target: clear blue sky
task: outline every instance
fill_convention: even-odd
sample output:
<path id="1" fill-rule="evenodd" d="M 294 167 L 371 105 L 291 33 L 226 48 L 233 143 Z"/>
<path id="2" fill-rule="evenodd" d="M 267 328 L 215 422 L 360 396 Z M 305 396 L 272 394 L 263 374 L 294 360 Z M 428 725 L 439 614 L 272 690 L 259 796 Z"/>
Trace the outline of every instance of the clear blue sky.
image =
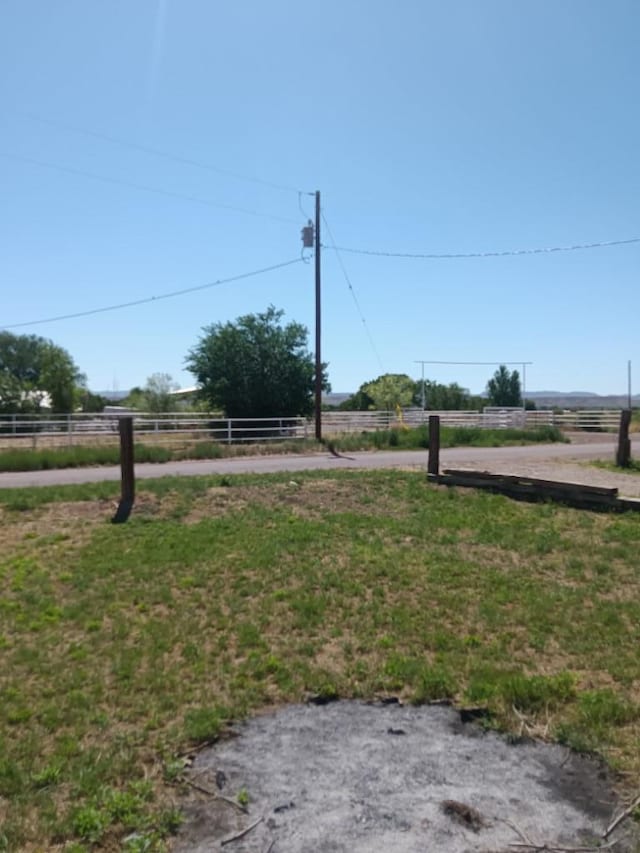
<path id="1" fill-rule="evenodd" d="M 300 228 L 313 210 L 313 197 L 295 192 L 321 190 L 324 213 L 339 246 L 391 252 L 474 253 L 640 238 L 640 50 L 640 4 L 635 0 L 384 0 L 327 0 L 323 3 L 190 0 L 0 0 L 0 327 L 106 306 L 212 282 L 301 257 Z M 421 376 L 418 361 L 529 361 L 527 388 L 625 392 L 628 359 L 640 378 L 640 243 L 605 248 L 507 257 L 421 260 L 341 254 L 360 308 L 359 312 L 333 250 L 323 249 L 323 353 L 335 391 L 350 391 L 385 371 Z M 193 384 L 183 360 L 205 325 L 276 306 L 309 327 L 313 349 L 314 295 L 313 264 L 298 263 L 281 270 L 167 300 L 81 318 L 12 328 L 13 332 L 39 334 L 68 349 L 94 390 L 140 386 L 151 373 L 167 372 L 183 386 Z M 426 376 L 481 391 L 493 368 L 426 366 Z M 136 144 L 208 165 L 208 169 L 135 148 Z"/>

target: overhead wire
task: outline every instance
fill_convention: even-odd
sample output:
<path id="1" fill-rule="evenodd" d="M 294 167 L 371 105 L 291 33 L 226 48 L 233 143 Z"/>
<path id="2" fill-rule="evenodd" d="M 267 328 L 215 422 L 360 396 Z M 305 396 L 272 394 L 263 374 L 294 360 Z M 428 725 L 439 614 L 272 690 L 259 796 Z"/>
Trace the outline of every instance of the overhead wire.
<path id="1" fill-rule="evenodd" d="M 138 143 L 105 133 L 87 129 L 71 124 L 22 111 L 15 111 L 15 114 L 33 121 L 38 122 L 67 131 L 91 137 L 134 150 L 179 163 L 217 173 L 221 175 L 287 192 L 298 193 L 302 191 L 295 187 L 232 171 L 221 168 L 205 161 L 173 153 L 151 146 Z"/>
<path id="2" fill-rule="evenodd" d="M 12 329 L 84 317 L 141 305 L 176 297 L 238 281 L 284 268 L 301 262 L 300 257 L 287 261 L 248 272 L 224 278 L 211 282 L 139 299 L 107 306 L 35 320 L 5 325 L 2 329 Z"/>
<path id="3" fill-rule="evenodd" d="M 321 212 L 322 219 L 331 239 L 339 264 L 351 295 L 377 361 L 383 374 L 385 371 L 382 361 L 372 335 L 361 307 L 356 293 L 342 258 L 340 251 L 335 245 L 335 239 L 324 212 Z"/>
<path id="4" fill-rule="evenodd" d="M 0 156 L 9 159 L 33 165 L 98 181 L 141 191 L 178 199 L 256 217 L 265 218 L 290 224 L 299 224 L 298 220 L 215 201 L 201 197 L 155 187 L 123 179 L 102 175 L 68 166 L 15 154 L 11 152 L 0 151 Z"/>
<path id="5" fill-rule="evenodd" d="M 460 253 L 418 253 L 372 250 L 341 246 L 325 246 L 336 251 L 369 256 L 414 259 L 465 259 L 499 257 L 530 255 L 561 252 L 566 252 L 627 245 L 640 243 L 640 237 L 561 246 L 528 248 L 512 250 Z"/>

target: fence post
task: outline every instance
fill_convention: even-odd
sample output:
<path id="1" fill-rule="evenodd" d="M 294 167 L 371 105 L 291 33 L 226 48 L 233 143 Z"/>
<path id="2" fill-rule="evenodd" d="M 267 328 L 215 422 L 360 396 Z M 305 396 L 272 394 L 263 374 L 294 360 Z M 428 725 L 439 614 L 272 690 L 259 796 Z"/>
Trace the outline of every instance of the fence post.
<path id="1" fill-rule="evenodd" d="M 231 445 L 232 439 L 232 423 L 231 419 L 227 419 L 227 443 Z"/>
<path id="2" fill-rule="evenodd" d="M 616 465 L 619 467 L 629 467 L 631 459 L 631 445 L 629 435 L 629 431 L 631 419 L 631 409 L 625 409 L 621 412 L 618 439 L 618 443 L 616 455 Z"/>
<path id="3" fill-rule="evenodd" d="M 127 416 L 118 418 L 120 438 L 121 489 L 121 499 L 112 521 L 114 523 L 122 523 L 127 521 L 133 507 L 135 494 L 134 452 L 133 429 L 133 417 Z"/>
<path id="4" fill-rule="evenodd" d="M 430 415 L 428 421 L 428 428 L 429 432 L 428 445 L 428 474 L 437 476 L 439 472 L 440 431 L 440 417 L 437 415 Z"/>

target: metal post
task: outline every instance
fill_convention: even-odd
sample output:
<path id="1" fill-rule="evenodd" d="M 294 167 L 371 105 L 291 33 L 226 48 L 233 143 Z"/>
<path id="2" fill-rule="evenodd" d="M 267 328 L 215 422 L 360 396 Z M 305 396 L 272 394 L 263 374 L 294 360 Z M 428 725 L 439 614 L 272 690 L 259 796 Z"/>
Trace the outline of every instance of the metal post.
<path id="1" fill-rule="evenodd" d="M 316 190 L 315 197 L 315 326 L 315 436 L 317 441 L 322 441 L 322 415 L 321 411 L 322 395 L 322 371 L 321 348 L 321 269 L 320 208 L 320 192 Z"/>
<path id="2" fill-rule="evenodd" d="M 424 361 L 416 360 L 415 363 L 421 363 L 421 395 L 422 417 L 422 424 L 425 420 L 426 400 L 426 392 L 424 374 Z"/>
<path id="3" fill-rule="evenodd" d="M 631 359 L 628 362 L 628 409 L 632 409 L 632 390 L 631 367 Z"/>

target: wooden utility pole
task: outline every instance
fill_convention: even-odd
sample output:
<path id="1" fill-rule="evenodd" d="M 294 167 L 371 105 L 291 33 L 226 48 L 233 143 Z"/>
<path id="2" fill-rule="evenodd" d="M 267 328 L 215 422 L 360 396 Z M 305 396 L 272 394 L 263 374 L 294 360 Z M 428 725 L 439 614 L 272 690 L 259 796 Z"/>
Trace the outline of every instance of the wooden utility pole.
<path id="1" fill-rule="evenodd" d="M 320 204 L 320 192 L 316 190 L 315 197 L 315 318 L 315 436 L 317 441 L 322 441 L 322 371 L 321 348 L 321 255 L 320 222 L 321 213 Z"/>
<path id="2" fill-rule="evenodd" d="M 133 507 L 135 495 L 134 452 L 133 429 L 133 416 L 119 417 L 120 449 L 121 477 L 121 499 L 112 521 L 114 523 L 122 523 L 127 521 Z"/>

